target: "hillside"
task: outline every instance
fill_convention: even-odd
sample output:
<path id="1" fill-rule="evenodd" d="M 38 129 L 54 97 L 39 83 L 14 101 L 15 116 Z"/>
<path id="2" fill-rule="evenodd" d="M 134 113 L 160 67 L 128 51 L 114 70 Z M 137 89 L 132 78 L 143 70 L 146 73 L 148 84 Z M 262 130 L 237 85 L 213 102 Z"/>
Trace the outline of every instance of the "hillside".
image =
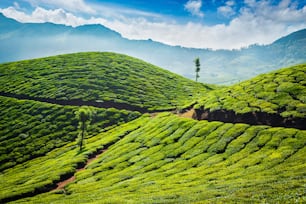
<path id="1" fill-rule="evenodd" d="M 215 84 L 232 84 L 279 68 L 306 62 L 306 40 L 305 29 L 293 33 L 283 37 L 268 45 L 255 45 L 237 50 L 224 50 L 194 49 L 177 46 L 171 46 L 150 40 L 130 40 L 122 37 L 117 33 L 101 25 L 96 25 L 80 26 L 75 28 L 67 26 L 48 23 L 21 23 L 11 19 L 7 18 L 0 13 L 0 63 L 5 62 L 36 58 L 68 53 L 95 51 L 102 51 L 122 53 L 138 58 L 193 80 L 195 77 L 193 60 L 197 57 L 200 57 L 201 61 L 200 81 Z"/>
<path id="2" fill-rule="evenodd" d="M 58 148 L 75 141 L 78 134 L 78 120 L 75 113 L 80 108 L 73 106 L 63 106 L 26 100 L 20 100 L 0 96 L 0 154 L 0 171 L 28 161 L 37 157 L 43 156 L 52 150 Z M 87 131 L 89 137 L 94 136 L 100 132 L 105 128 L 118 125 L 132 120 L 140 116 L 140 112 L 134 112 L 123 110 L 97 108 L 91 107 L 91 109 L 94 114 L 90 125 Z"/>
<path id="3" fill-rule="evenodd" d="M 216 90 L 204 95 L 196 106 L 197 118 L 202 119 L 216 120 L 236 122 L 245 122 L 259 124 L 261 123 L 279 126 L 281 124 L 286 127 L 288 126 L 305 129 L 306 119 L 306 87 L 306 64 L 302 64 L 293 67 L 281 69 L 277 71 L 260 75 L 250 80 L 245 81 L 235 85 Z"/>
<path id="4" fill-rule="evenodd" d="M 140 60 L 124 55 L 112 53 L 78 53 L 9 63 L 0 64 L 0 91 L 2 95 L 19 98 L 38 100 L 57 103 L 54 101 L 49 101 L 46 99 L 52 99 L 64 101 L 73 101 L 77 106 L 77 103 L 84 104 L 84 101 L 105 104 L 105 107 L 113 107 L 121 109 L 128 105 L 132 109 L 144 112 L 150 111 L 175 109 L 189 105 L 200 95 L 212 90 L 214 86 L 204 85 L 187 79 Z"/>
<path id="5" fill-rule="evenodd" d="M 304 203 L 306 198 L 304 190 L 305 178 L 305 151 L 306 131 L 288 128 L 272 128 L 268 126 L 252 126 L 244 124 L 234 124 L 218 122 L 197 121 L 190 119 L 180 118 L 174 115 L 163 113 L 154 118 L 145 116 L 88 139 L 85 152 L 78 154 L 72 143 L 52 151 L 45 156 L 14 167 L 3 172 L 0 176 L 1 201 L 15 200 L 14 203 L 119 203 L 188 203 L 192 202 L 209 203 L 219 202 L 224 203 L 250 202 L 255 203 L 264 201 L 270 203 L 299 202 Z M 71 173 L 75 172 L 79 165 L 86 161 L 87 156 L 103 148 L 104 153 L 100 154 L 96 159 L 77 172 L 74 180 L 62 189 L 55 190 L 57 181 L 68 178 Z M 36 195 L 45 191 L 50 191 L 33 197 L 16 200 L 20 198 Z"/>
<path id="6" fill-rule="evenodd" d="M 51 57 L 0 64 L 0 203 L 191 203 L 305 203 L 306 132 L 305 128 L 306 64 L 299 65 L 264 74 L 232 86 L 219 87 L 197 83 L 140 60 L 124 55 L 105 52 L 92 52 L 62 55 Z M 84 142 L 84 148 L 80 152 L 76 137 L 80 131 L 79 120 L 76 113 L 85 106 L 93 113 Z"/>

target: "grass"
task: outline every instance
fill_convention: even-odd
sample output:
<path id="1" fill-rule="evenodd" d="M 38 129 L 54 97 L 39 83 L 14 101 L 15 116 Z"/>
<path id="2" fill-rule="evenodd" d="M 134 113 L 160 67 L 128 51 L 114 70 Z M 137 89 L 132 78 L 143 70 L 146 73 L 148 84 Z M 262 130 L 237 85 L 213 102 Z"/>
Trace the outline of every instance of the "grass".
<path id="1" fill-rule="evenodd" d="M 63 55 L 31 60 L 0 64 L 0 91 L 9 93 L 22 94 L 33 97 L 39 97 L 63 100 L 80 99 L 87 101 L 108 101 L 124 103 L 153 110 L 183 108 L 196 100 L 200 93 L 203 94 L 216 87 L 195 82 L 140 60 L 124 55 L 112 53 L 104 53 L 93 52 L 91 53 L 80 53 Z"/>
<path id="2" fill-rule="evenodd" d="M 87 140 L 87 153 L 83 153 L 75 157 L 75 149 L 71 148 L 71 144 L 53 151 L 44 157 L 35 159 L 24 164 L 22 171 L 20 165 L 3 172 L 1 180 L 6 179 L 10 182 L 2 183 L 2 190 L 7 196 L 18 191 L 31 180 L 49 178 L 50 182 L 55 180 L 61 172 L 72 171 L 78 160 L 84 160 L 86 154 L 109 143 L 114 143 L 100 156 L 82 171 L 76 173 L 76 180 L 72 183 L 65 187 L 65 192 L 60 190 L 18 200 L 14 203 L 114 203 L 209 203 L 266 202 L 270 203 L 279 202 L 305 202 L 305 155 L 306 131 L 289 128 L 272 128 L 268 126 L 253 126 L 242 124 L 233 124 L 217 122 L 198 121 L 178 117 L 171 114 L 163 113 L 154 118 L 145 116 L 128 123 L 92 137 Z M 67 165 L 67 169 L 58 168 L 58 164 Z M 35 163 L 39 163 L 39 169 L 35 168 Z M 17 186 L 19 180 L 24 181 Z M 36 181 L 37 185 L 45 185 Z M 55 156 L 61 152 L 62 156 Z M 29 177 L 28 172 L 34 174 Z M 50 170 L 42 171 L 46 168 Z M 75 159 L 67 159 L 71 157 Z"/>
<path id="3" fill-rule="evenodd" d="M 75 141 L 78 134 L 77 128 L 79 122 L 75 114 L 79 107 L 67 106 L 63 106 L 26 100 L 19 100 L 0 96 L 0 156 L 0 171 L 32 159 L 46 154 L 53 149 L 61 147 L 66 144 Z M 91 123 L 87 131 L 89 137 L 97 134 L 107 127 L 114 126 L 130 121 L 140 116 L 140 113 L 123 110 L 95 108 L 91 107 L 91 108 L 94 113 Z"/>
<path id="4" fill-rule="evenodd" d="M 232 86 L 210 92 L 204 95 L 195 108 L 208 109 L 211 111 L 223 109 L 226 110 L 232 110 L 239 114 L 251 112 L 262 112 L 280 114 L 283 118 L 290 117 L 306 118 L 306 91 L 305 87 L 306 83 L 306 63 L 288 68 L 281 69 L 267 74 L 263 74 L 251 79 Z"/>

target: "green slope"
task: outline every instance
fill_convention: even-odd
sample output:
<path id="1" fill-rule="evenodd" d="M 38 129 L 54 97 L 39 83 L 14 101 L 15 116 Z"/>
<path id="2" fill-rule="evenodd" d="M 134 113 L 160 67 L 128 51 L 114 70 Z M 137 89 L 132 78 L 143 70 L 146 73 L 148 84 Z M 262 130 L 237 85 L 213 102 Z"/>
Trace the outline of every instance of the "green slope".
<path id="1" fill-rule="evenodd" d="M 293 117 L 305 120 L 305 98 L 306 94 L 305 65 L 301 65 L 266 74 L 230 87 L 219 89 L 191 81 L 139 60 L 123 55 L 111 53 L 77 53 L 46 58 L 9 63 L 0 65 L 0 106 L 0 202 L 27 203 L 191 203 L 281 203 L 306 202 L 305 186 L 306 150 L 306 131 L 292 128 L 276 127 L 249 124 L 200 121 L 183 118 L 167 113 L 149 115 L 131 111 L 90 107 L 95 114 L 88 130 L 88 136 L 85 140 L 85 150 L 80 152 L 75 140 L 77 135 L 77 120 L 75 114 L 82 102 L 91 101 L 99 103 L 110 100 L 114 104 L 126 104 L 154 111 L 186 107 L 201 97 L 195 110 L 221 111 L 224 118 L 228 111 L 233 111 L 236 115 L 260 112 L 279 115 L 285 118 Z M 77 106 L 59 105 L 34 100 L 52 99 L 50 102 L 69 101 L 77 101 Z M 76 179 L 62 189 L 55 190 L 57 183 L 74 175 Z M 103 151 L 92 163 L 87 163 L 88 159 Z M 18 98 L 29 98 L 33 100 L 18 100 Z M 4 97 L 8 94 L 17 98 Z"/>
<path id="2" fill-rule="evenodd" d="M 77 155 L 77 150 L 70 144 L 52 151 L 44 157 L 35 159 L 7 170 L 0 175 L 0 185 L 1 199 L 19 195 L 41 189 L 47 185 L 51 185 L 63 175 L 75 171 L 78 162 L 83 162 L 90 153 L 109 146 L 106 151 L 84 169 L 76 173 L 76 180 L 66 186 L 64 190 L 58 190 L 14 201 L 14 203 L 159 203 L 188 203 L 192 202 L 209 203 L 219 202 L 224 203 L 250 202 L 255 203 L 266 202 L 270 203 L 299 202 L 306 202 L 305 187 L 305 168 L 306 162 L 305 155 L 306 131 L 289 128 L 272 128 L 268 126 L 255 126 L 217 122 L 197 121 L 163 113 L 154 118 L 145 116 L 96 136 L 87 139 L 86 151 Z"/>
<path id="3" fill-rule="evenodd" d="M 81 99 L 85 101 L 109 101 L 128 104 L 153 110 L 166 109 L 171 109 L 188 105 L 197 98 L 199 93 L 203 94 L 212 89 L 212 86 L 204 85 L 187 79 L 137 59 L 124 55 L 112 53 L 81 53 L 62 55 L 52 57 L 0 64 L 0 92 L 25 95 L 33 97 L 48 98 L 62 100 Z"/>
<path id="4" fill-rule="evenodd" d="M 198 109 L 207 109 L 211 111 L 220 110 L 232 110 L 239 114 L 243 114 L 253 112 L 263 112 L 267 113 L 278 114 L 283 117 L 289 117 L 306 118 L 306 63 L 288 68 L 281 69 L 277 71 L 260 75 L 250 80 L 245 81 L 235 85 L 214 91 L 204 95 L 196 107 Z"/>
<path id="5" fill-rule="evenodd" d="M 78 134 L 77 130 L 78 122 L 75 113 L 80 107 L 54 105 L 52 104 L 38 102 L 26 100 L 19 100 L 0 96 L 0 171 L 18 164 L 46 154 L 53 149 L 60 147 L 75 140 Z M 91 107 L 92 111 L 94 112 L 92 120 L 87 132 L 89 137 L 97 134 L 107 127 L 120 124 L 134 119 L 140 116 L 140 113 L 123 110 L 95 108 Z"/>

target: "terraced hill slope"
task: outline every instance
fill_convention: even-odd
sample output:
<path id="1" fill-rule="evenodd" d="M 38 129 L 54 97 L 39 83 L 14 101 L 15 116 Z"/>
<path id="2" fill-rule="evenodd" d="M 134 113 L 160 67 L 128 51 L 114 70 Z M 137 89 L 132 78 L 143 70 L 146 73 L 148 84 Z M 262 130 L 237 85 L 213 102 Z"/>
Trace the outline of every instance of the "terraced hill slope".
<path id="1" fill-rule="evenodd" d="M 0 96 L 0 171 L 14 166 L 17 164 L 23 163 L 37 157 L 43 156 L 52 150 L 63 146 L 68 143 L 75 141 L 78 134 L 77 128 L 78 126 L 78 120 L 75 113 L 80 107 L 68 106 L 63 106 L 27 100 L 19 100 L 12 98 L 4 97 Z M 140 112 L 134 112 L 123 110 L 97 108 L 91 107 L 92 112 L 94 112 L 92 120 L 87 131 L 89 137 L 93 136 L 104 130 L 104 128 L 124 123 L 132 120 L 140 116 Z"/>
<path id="2" fill-rule="evenodd" d="M 302 64 L 293 67 L 281 69 L 277 71 L 266 74 L 259 75 L 259 76 L 232 86 L 210 92 L 204 95 L 196 106 L 197 119 L 220 120 L 226 122 L 239 122 L 253 124 L 267 124 L 275 126 L 296 127 L 302 129 L 306 129 L 306 64 Z"/>
<path id="3" fill-rule="evenodd" d="M 0 131 L 0 203 L 105 203 L 269 203 L 306 203 L 305 185 L 306 181 L 306 145 L 305 116 L 305 65 L 300 65 L 257 77 L 233 86 L 219 89 L 188 80 L 128 56 L 111 53 L 77 53 L 40 59 L 10 63 L 0 65 Z M 84 150 L 80 151 L 75 140 L 77 133 L 77 120 L 75 114 L 80 105 L 90 105 L 98 107 L 88 107 L 95 113 L 86 138 Z M 167 112 L 158 114 L 155 112 L 187 107 L 194 103 L 199 96 L 203 99 L 198 102 L 195 116 L 199 119 L 221 120 L 217 121 L 197 120 L 180 117 Z M 259 124 L 270 124 L 279 117 L 283 127 L 273 127 Z M 139 110 L 143 113 L 153 111 L 151 115 L 130 111 L 111 108 Z M 298 124 L 298 128 L 287 128 L 288 124 Z M 181 116 L 190 116 L 189 112 Z"/>
<path id="4" fill-rule="evenodd" d="M 149 109 L 152 110 L 161 110 L 174 109 L 185 105 L 194 101 L 200 93 L 203 94 L 214 87 L 192 81 L 137 59 L 124 55 L 112 53 L 82 53 L 63 55 L 52 57 L 1 64 L 0 67 L 0 91 L 2 95 L 20 98 L 25 98 L 52 102 L 52 99 L 61 100 L 63 105 L 68 101 L 72 101 L 73 106 L 83 101 L 92 102 L 87 105 L 99 105 L 107 107 L 127 108 L 145 112 Z"/>
<path id="5" fill-rule="evenodd" d="M 245 124 L 199 121 L 178 117 L 174 115 L 161 113 L 156 117 L 145 116 L 90 138 L 86 141 L 87 145 L 85 152 L 78 154 L 76 149 L 70 144 L 52 151 L 46 156 L 32 160 L 22 165 L 18 165 L 3 172 L 0 176 L 0 198 L 4 201 L 15 200 L 14 203 L 157 203 L 188 203 L 192 202 L 207 203 L 227 203 L 248 202 L 255 203 L 266 202 L 270 203 L 301 202 L 306 202 L 305 186 L 306 144 L 306 131 L 289 128 L 272 128 L 268 126 L 252 126 Z M 86 161 L 86 156 L 104 147 L 109 146 L 98 158 L 76 174 L 75 180 L 62 189 L 52 191 L 27 198 L 17 199 L 56 188 L 56 182 L 69 173 L 73 173 L 79 164 Z"/>

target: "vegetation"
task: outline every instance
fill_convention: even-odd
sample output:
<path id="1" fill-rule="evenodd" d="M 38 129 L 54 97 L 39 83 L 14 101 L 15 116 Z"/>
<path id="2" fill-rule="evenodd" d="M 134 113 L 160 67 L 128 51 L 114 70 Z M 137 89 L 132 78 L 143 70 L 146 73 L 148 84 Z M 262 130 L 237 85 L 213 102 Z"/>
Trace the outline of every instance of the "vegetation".
<path id="1" fill-rule="evenodd" d="M 257 125 L 201 121 L 180 117 L 170 113 L 142 114 L 126 110 L 96 108 L 88 106 L 69 106 L 0 96 L 0 203 L 81 203 L 271 203 L 305 203 L 306 131 L 292 128 L 276 127 Z M 152 110 L 165 110 L 179 107 L 183 109 L 193 104 L 201 96 L 196 108 L 213 110 L 232 110 L 237 113 L 265 112 L 279 114 L 284 117 L 294 117 L 305 118 L 306 112 L 305 101 L 306 92 L 305 65 L 300 65 L 263 75 L 235 85 L 218 89 L 188 80 L 136 59 L 123 55 L 111 53 L 77 53 L 46 58 L 9 63 L 0 65 L 0 94 L 11 93 L 29 97 L 73 101 L 108 101 L 136 106 Z M 71 179 L 63 189 L 57 189 L 58 182 Z"/>
<path id="2" fill-rule="evenodd" d="M 86 142 L 86 145 L 82 152 L 79 152 L 77 142 L 71 142 L 66 145 L 48 152 L 45 156 L 32 159 L 22 164 L 17 165 L 1 172 L 0 177 L 0 202 L 5 199 L 18 197 L 19 196 L 24 196 L 28 194 L 32 195 L 34 193 L 43 191 L 55 185 L 56 182 L 73 174 L 80 165 L 84 164 L 89 156 L 104 148 L 114 143 L 123 137 L 129 132 L 138 128 L 139 126 L 139 122 L 146 122 L 142 119 L 138 119 L 131 124 L 127 123 L 117 127 L 114 127 L 108 131 L 89 138 L 85 138 Z"/>
<path id="3" fill-rule="evenodd" d="M 79 107 L 66 106 L 62 106 L 26 100 L 19 100 L 0 96 L 0 167 L 0 171 L 18 164 L 46 154 L 53 149 L 61 147 L 66 144 L 73 141 L 77 138 L 78 132 L 77 133 L 78 120 L 73 112 L 79 111 Z M 121 124 L 134 119 L 140 115 L 138 112 L 132 112 L 123 110 L 94 108 L 91 107 L 92 111 L 97 113 L 92 117 L 91 126 L 87 129 L 88 137 L 95 135 L 104 129 L 110 126 Z"/>
<path id="4" fill-rule="evenodd" d="M 79 136 L 78 141 L 80 149 L 80 151 L 81 151 L 83 147 L 83 143 L 85 136 L 85 135 L 87 132 L 88 127 L 92 118 L 92 114 L 93 114 L 90 108 L 85 106 L 82 106 L 77 112 L 76 110 L 76 115 L 79 121 Z"/>
<path id="5" fill-rule="evenodd" d="M 42 187 L 59 179 L 60 175 L 75 171 L 77 162 L 83 162 L 88 154 L 113 143 L 107 150 L 83 170 L 76 173 L 76 180 L 66 186 L 64 190 L 57 190 L 27 198 L 14 201 L 14 203 L 105 203 L 188 203 L 192 202 L 207 203 L 229 203 L 246 202 L 257 203 L 264 202 L 271 203 L 298 202 L 302 203 L 306 201 L 305 186 L 305 156 L 306 131 L 287 128 L 273 128 L 266 126 L 252 126 L 244 124 L 233 124 L 217 122 L 197 121 L 178 117 L 174 115 L 163 113 L 154 118 L 144 116 L 134 121 L 87 139 L 86 151 L 76 156 L 77 150 L 71 148 L 72 143 L 58 149 L 54 150 L 44 157 L 31 160 L 23 165 L 18 165 L 3 172 L 0 176 L 1 198 L 16 195 Z"/>
<path id="6" fill-rule="evenodd" d="M 82 53 L 63 55 L 45 58 L 0 64 L 0 92 L 5 92 L 17 94 L 23 94 L 28 96 L 66 100 L 77 99 L 81 99 L 85 101 L 110 101 L 124 103 L 153 110 L 168 109 L 172 109 L 183 106 L 197 99 L 199 93 L 203 94 L 214 87 L 197 83 L 137 59 L 124 55 L 112 53 L 97 53 Z"/>
<path id="7" fill-rule="evenodd" d="M 200 59 L 198 58 L 197 57 L 194 61 L 196 69 L 195 68 L 196 76 L 196 82 L 197 82 L 199 77 L 201 76 L 199 76 L 200 68 Z"/>
<path id="8" fill-rule="evenodd" d="M 293 67 L 281 69 L 267 74 L 263 74 L 250 80 L 245 81 L 238 84 L 213 91 L 203 96 L 196 108 L 208 109 L 211 111 L 223 109 L 228 110 L 232 110 L 237 113 L 260 112 L 274 113 L 279 114 L 283 117 L 295 117 L 306 118 L 306 64 L 302 64 Z"/>

